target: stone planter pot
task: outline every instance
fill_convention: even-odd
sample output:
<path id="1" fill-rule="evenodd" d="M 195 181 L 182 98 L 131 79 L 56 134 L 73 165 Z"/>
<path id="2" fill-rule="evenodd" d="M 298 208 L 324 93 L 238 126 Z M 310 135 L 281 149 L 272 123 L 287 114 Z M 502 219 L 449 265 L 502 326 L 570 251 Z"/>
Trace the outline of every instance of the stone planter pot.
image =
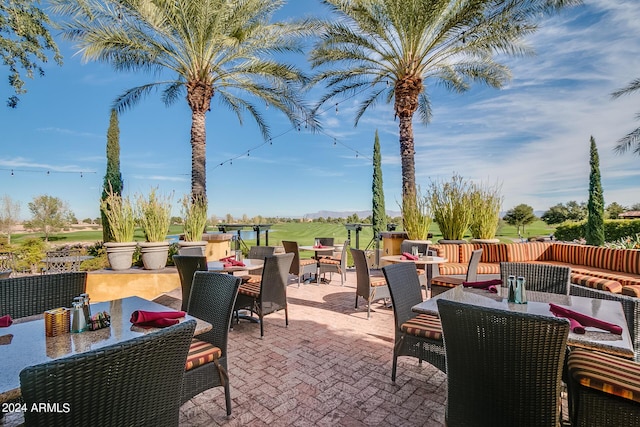
<path id="1" fill-rule="evenodd" d="M 464 244 L 469 243 L 469 242 L 463 239 L 459 240 L 453 240 L 442 239 L 438 240 L 439 245 L 440 244 Z"/>
<path id="2" fill-rule="evenodd" d="M 470 242 L 473 243 L 478 243 L 493 244 L 500 243 L 500 241 L 501 240 L 493 238 L 495 239 L 471 239 Z"/>
<path id="3" fill-rule="evenodd" d="M 169 248 L 169 242 L 140 242 L 141 254 L 144 269 L 149 270 L 156 270 L 165 268 L 166 266 Z"/>
<path id="4" fill-rule="evenodd" d="M 206 252 L 207 242 L 205 241 L 182 241 L 182 240 L 178 242 L 178 251 L 179 255 L 198 256 L 205 256 Z"/>
<path id="5" fill-rule="evenodd" d="M 109 242 L 104 243 L 108 260 L 112 270 L 126 270 L 131 268 L 133 254 L 137 246 L 137 242 L 125 242 L 123 243 Z"/>

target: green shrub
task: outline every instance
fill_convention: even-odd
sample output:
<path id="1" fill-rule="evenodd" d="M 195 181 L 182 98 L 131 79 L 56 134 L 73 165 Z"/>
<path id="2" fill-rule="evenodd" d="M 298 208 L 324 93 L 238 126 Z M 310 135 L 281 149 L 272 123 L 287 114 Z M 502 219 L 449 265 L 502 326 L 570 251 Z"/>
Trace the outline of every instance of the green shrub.
<path id="1" fill-rule="evenodd" d="M 416 195 L 412 193 L 404 197 L 402 206 L 401 206 L 403 222 L 403 228 L 410 240 L 426 240 L 431 222 L 431 217 L 429 211 L 429 198 L 421 195 L 418 187 Z"/>
<path id="2" fill-rule="evenodd" d="M 473 238 L 478 239 L 491 239 L 495 238 L 500 219 L 500 211 L 502 206 L 501 185 L 490 185 L 481 183 L 473 185 L 471 197 L 472 211 L 472 217 L 469 225 L 469 229 Z"/>
<path id="3" fill-rule="evenodd" d="M 35 274 L 38 270 L 38 266 L 43 258 L 45 257 L 45 252 L 46 246 L 42 239 L 36 238 L 30 238 L 21 243 L 21 244 L 17 249 L 15 253 L 17 258 L 16 263 L 16 268 L 20 271 L 29 271 Z"/>
<path id="4" fill-rule="evenodd" d="M 431 204 L 431 211 L 435 221 L 438 225 L 444 239 L 449 240 L 459 240 L 463 238 L 468 228 L 471 221 L 473 208 L 472 196 L 474 189 L 472 184 L 467 180 L 463 179 L 460 175 L 454 174 L 450 181 L 431 182 L 429 193 Z"/>
<path id="5" fill-rule="evenodd" d="M 636 234 L 635 236 L 628 236 L 624 238 L 619 239 L 615 241 L 605 243 L 605 247 L 619 249 L 640 249 L 640 234 Z"/>
<path id="6" fill-rule="evenodd" d="M 629 236 L 633 236 L 640 233 L 640 220 L 604 220 L 605 236 L 605 242 L 613 242 L 621 239 L 625 239 Z M 557 240 L 568 241 L 580 240 L 585 238 L 585 228 L 586 220 L 579 222 L 566 222 L 558 226 L 554 234 Z"/>

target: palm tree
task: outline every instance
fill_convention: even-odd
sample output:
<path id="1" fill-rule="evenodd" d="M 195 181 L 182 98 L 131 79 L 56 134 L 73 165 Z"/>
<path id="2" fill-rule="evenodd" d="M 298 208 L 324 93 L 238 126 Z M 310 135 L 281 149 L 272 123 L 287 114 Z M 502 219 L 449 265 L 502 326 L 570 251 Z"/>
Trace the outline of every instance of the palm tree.
<path id="1" fill-rule="evenodd" d="M 640 156 L 640 127 L 634 130 L 618 141 L 618 143 L 614 149 L 617 153 L 621 154 L 631 149 L 635 145 L 633 152 Z M 640 78 L 633 81 L 627 86 L 612 93 L 612 97 L 615 99 L 621 96 L 640 90 Z"/>
<path id="2" fill-rule="evenodd" d="M 170 74 L 170 79 L 147 84 L 127 90 L 114 100 L 114 108 L 121 111 L 131 107 L 151 92 L 161 88 L 163 101 L 168 105 L 186 93 L 186 99 L 192 112 L 191 138 L 192 156 L 191 194 L 193 198 L 206 196 L 206 113 L 210 110 L 212 97 L 217 94 L 221 104 L 235 113 L 242 124 L 242 113 L 247 112 L 255 119 L 265 139 L 269 137 L 269 128 L 256 104 L 258 100 L 281 111 L 296 125 L 302 120 L 310 121 L 309 117 L 302 119 L 306 110 L 301 98 L 299 87 L 308 81 L 297 67 L 273 59 L 270 55 L 301 51 L 302 38 L 317 30 L 313 22 L 270 23 L 273 13 L 283 5 L 284 0 L 52 0 L 54 12 L 68 18 L 60 23 L 63 36 L 76 43 L 84 59 L 109 63 L 118 71 L 143 71 Z"/>
<path id="3" fill-rule="evenodd" d="M 426 83 L 431 80 L 457 92 L 466 91 L 475 80 L 500 89 L 510 78 L 510 70 L 495 59 L 495 54 L 524 55 L 532 52 L 521 39 L 537 30 L 537 22 L 544 14 L 571 4 L 577 4 L 580 0 L 323 0 L 340 18 L 326 24 L 324 35 L 311 52 L 311 66 L 322 68 L 312 82 L 325 82 L 330 90 L 321 99 L 317 108 L 339 94 L 355 95 L 366 91 L 371 92 L 360 105 L 355 118 L 356 125 L 366 110 L 382 98 L 388 103 L 393 100 L 395 117 L 399 119 L 399 135 L 402 166 L 402 189 L 403 201 L 415 199 L 415 178 L 413 116 L 418 111 L 421 123 L 428 124 L 431 119 L 431 107 Z"/>

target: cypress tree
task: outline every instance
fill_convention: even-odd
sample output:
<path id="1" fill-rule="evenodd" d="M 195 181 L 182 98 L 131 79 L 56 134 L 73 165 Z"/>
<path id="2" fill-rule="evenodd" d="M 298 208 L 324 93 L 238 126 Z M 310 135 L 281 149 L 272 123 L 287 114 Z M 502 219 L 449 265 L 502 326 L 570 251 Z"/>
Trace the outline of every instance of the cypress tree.
<path id="1" fill-rule="evenodd" d="M 116 194 L 121 194 L 123 187 L 123 183 L 120 168 L 119 124 L 116 110 L 112 110 L 111 113 L 109 126 L 107 134 L 106 155 L 107 158 L 106 171 L 104 178 L 102 200 L 106 198 L 110 189 Z M 103 212 L 101 211 L 102 224 L 103 228 L 103 241 L 107 242 L 114 241 L 113 236 L 107 220 Z"/>
<path id="2" fill-rule="evenodd" d="M 386 230 L 386 214 L 383 187 L 380 147 L 378 132 L 377 129 L 375 133 L 373 156 L 373 173 L 372 192 L 373 196 L 372 203 L 372 223 L 374 236 L 377 236 L 378 233 Z"/>
<path id="3" fill-rule="evenodd" d="M 601 177 L 599 167 L 599 158 L 596 146 L 595 139 L 591 135 L 590 144 L 590 171 L 589 186 L 588 215 L 585 233 L 586 243 L 590 245 L 600 246 L 604 244 L 604 203 L 603 192 L 601 184 Z"/>

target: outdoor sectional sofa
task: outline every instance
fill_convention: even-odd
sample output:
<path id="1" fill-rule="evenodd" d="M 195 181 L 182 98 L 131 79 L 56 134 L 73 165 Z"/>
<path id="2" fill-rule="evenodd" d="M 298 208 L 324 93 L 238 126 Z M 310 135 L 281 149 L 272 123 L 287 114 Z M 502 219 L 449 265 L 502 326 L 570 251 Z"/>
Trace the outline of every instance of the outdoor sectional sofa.
<path id="1" fill-rule="evenodd" d="M 500 274 L 500 262 L 522 262 L 564 265 L 571 267 L 571 283 L 599 290 L 636 297 L 640 297 L 640 250 L 618 249 L 549 241 L 551 242 L 542 242 L 483 244 L 476 243 L 460 244 L 433 244 L 429 248 L 437 250 L 438 255 L 448 259 L 447 263 L 439 264 L 439 275 L 464 275 L 473 250 L 482 248 L 483 252 L 477 274 Z"/>

